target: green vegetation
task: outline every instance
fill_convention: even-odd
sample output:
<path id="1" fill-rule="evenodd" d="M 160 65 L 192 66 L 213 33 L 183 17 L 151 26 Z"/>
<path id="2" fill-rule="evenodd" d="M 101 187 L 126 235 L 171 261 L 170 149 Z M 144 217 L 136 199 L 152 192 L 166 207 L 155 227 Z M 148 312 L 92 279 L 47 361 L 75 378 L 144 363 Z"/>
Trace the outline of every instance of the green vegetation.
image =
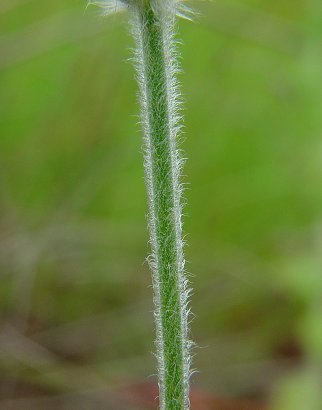
<path id="1" fill-rule="evenodd" d="M 145 134 L 145 168 L 149 207 L 149 223 L 152 252 L 151 265 L 153 274 L 154 299 L 156 306 L 155 316 L 157 332 L 156 340 L 158 364 L 160 409 L 169 410 L 184 410 L 189 408 L 189 368 L 190 360 L 188 351 L 187 328 L 188 315 L 187 310 L 187 287 L 184 275 L 184 265 L 180 195 L 181 197 L 180 175 L 181 161 L 176 145 L 178 130 L 178 87 L 175 80 L 176 66 L 173 34 L 176 14 L 174 7 L 168 9 L 159 2 L 152 3 L 147 2 L 142 6 L 137 6 L 137 16 L 133 23 L 138 46 L 136 61 L 141 92 L 142 118 Z"/>
<path id="2" fill-rule="evenodd" d="M 132 31 L 136 40 L 135 61 L 140 92 L 141 115 L 144 134 L 144 161 L 149 213 L 148 223 L 150 234 L 150 241 L 152 253 L 149 259 L 151 267 L 154 293 L 156 333 L 156 353 L 158 364 L 159 404 L 161 410 L 184 410 L 190 408 L 189 391 L 190 363 L 188 333 L 188 296 L 187 281 L 184 271 L 183 239 L 182 235 L 181 174 L 182 161 L 177 145 L 177 141 L 181 127 L 179 113 L 179 92 L 176 77 L 178 69 L 174 34 L 176 18 L 182 2 L 151 0 L 122 0 L 115 1 L 103 0 L 89 3 L 102 7 L 104 15 L 128 9 L 132 23 Z"/>
<path id="3" fill-rule="evenodd" d="M 42 396 L 44 392 L 61 395 L 67 409 L 74 409 L 75 396 L 84 402 L 84 391 L 98 409 L 108 407 L 97 391 L 148 378 L 154 371 L 152 306 L 149 268 L 141 263 L 148 252 L 145 215 L 146 211 L 140 128 L 137 124 L 136 86 L 132 64 L 123 63 L 132 56 L 125 15 L 101 20 L 90 7 L 84 15 L 84 2 L 73 0 L 42 1 L 26 0 L 2 0 L 0 8 L 0 188 L 1 339 L 0 349 L 2 397 L 18 396 L 24 381 L 31 391 L 22 397 Z M 189 233 L 187 255 L 194 288 L 193 309 L 199 319 L 192 322 L 193 339 L 200 345 L 193 365 L 200 372 L 193 379 L 193 385 L 219 396 L 247 396 L 272 397 L 277 409 L 304 408 L 298 396 L 310 398 L 305 409 L 318 409 L 321 401 L 319 387 L 321 360 L 321 210 L 322 206 L 321 83 L 321 7 L 319 1 L 295 1 L 218 0 L 196 4 L 201 14 L 196 25 L 181 20 L 178 28 L 185 47 L 179 46 L 185 70 L 180 76 L 185 100 L 186 136 L 183 146 L 189 160 L 185 168 L 188 182 L 185 231 Z M 25 399 L 24 408 L 38 408 Z"/>

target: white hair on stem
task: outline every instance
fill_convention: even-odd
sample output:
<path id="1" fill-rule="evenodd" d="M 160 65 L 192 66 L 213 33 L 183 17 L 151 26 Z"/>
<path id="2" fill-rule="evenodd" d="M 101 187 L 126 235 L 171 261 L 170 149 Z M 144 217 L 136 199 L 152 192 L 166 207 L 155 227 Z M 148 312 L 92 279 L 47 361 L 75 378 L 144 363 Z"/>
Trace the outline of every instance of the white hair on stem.
<path id="1" fill-rule="evenodd" d="M 182 193 L 181 172 L 183 161 L 180 151 L 177 147 L 179 137 L 181 133 L 181 100 L 177 78 L 178 68 L 178 60 L 175 37 L 175 16 L 189 18 L 191 11 L 182 1 L 176 0 L 93 0 L 89 3 L 101 6 L 104 15 L 129 9 L 132 16 L 132 31 L 136 40 L 135 63 L 140 92 L 141 117 L 144 134 L 144 159 L 145 173 L 148 197 L 150 242 L 152 253 L 148 259 L 151 267 L 154 293 L 156 334 L 160 403 L 160 410 L 188 410 L 190 406 L 189 401 L 189 385 L 191 356 L 189 352 L 192 345 L 189 339 L 189 297 L 190 291 L 185 271 L 184 246 L 182 230 Z"/>
<path id="2" fill-rule="evenodd" d="M 193 15 L 193 10 L 187 5 L 185 0 L 89 0 L 87 5 L 94 5 L 100 7 L 105 15 L 116 13 L 130 9 L 134 7 L 143 7 L 148 1 L 155 10 L 163 8 L 164 9 L 168 9 L 175 10 L 175 14 L 179 17 L 186 19 L 191 20 Z"/>

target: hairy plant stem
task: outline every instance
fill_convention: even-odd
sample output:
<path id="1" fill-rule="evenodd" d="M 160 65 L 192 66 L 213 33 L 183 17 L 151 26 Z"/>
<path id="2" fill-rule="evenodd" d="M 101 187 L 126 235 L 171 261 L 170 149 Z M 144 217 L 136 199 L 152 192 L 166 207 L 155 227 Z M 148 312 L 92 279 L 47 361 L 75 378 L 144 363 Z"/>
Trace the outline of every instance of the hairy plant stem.
<path id="1" fill-rule="evenodd" d="M 175 80 L 176 62 L 173 41 L 173 30 L 175 22 L 175 13 L 165 10 L 159 12 L 146 0 L 137 9 L 135 21 L 133 25 L 138 46 L 136 58 L 142 105 L 142 119 L 145 137 L 145 171 L 148 195 L 150 239 L 152 250 L 151 264 L 153 273 L 153 280 L 157 339 L 156 343 L 158 364 L 160 409 L 165 410 L 187 410 L 189 406 L 189 361 L 187 333 L 187 299 L 186 280 L 184 274 L 184 265 L 180 202 L 181 188 L 179 180 L 181 163 L 176 145 L 176 137 L 178 132 L 177 119 L 177 88 Z"/>

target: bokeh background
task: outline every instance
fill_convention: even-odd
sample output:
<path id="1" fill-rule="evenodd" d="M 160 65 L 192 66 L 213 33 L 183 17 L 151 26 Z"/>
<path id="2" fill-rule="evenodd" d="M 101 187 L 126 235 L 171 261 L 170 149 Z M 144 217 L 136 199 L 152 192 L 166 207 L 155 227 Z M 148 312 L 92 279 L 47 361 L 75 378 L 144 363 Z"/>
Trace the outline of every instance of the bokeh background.
<path id="1" fill-rule="evenodd" d="M 134 71 L 130 61 L 133 42 L 128 32 L 126 15 L 98 18 L 98 10 L 79 0 L 1 0 L 0 5 L 0 296 L 0 409 L 139 409 L 157 408 L 152 399 L 155 376 L 153 307 L 147 256 L 146 203 Z M 224 401 L 216 405 L 216 398 L 250 399 L 250 403 L 265 403 L 273 410 L 318 410 L 322 408 L 322 127 L 322 3 L 318 0 L 220 0 L 193 3 L 200 13 L 195 22 L 179 22 L 183 71 L 180 76 L 185 103 L 185 139 L 182 145 L 188 159 L 185 168 L 186 193 L 185 224 L 188 245 L 186 251 L 194 292 L 192 299 L 193 312 L 192 337 L 197 343 L 192 387 L 198 398 L 193 409 L 226 409 Z M 232 410 L 242 409 L 241 404 L 229 402 Z"/>

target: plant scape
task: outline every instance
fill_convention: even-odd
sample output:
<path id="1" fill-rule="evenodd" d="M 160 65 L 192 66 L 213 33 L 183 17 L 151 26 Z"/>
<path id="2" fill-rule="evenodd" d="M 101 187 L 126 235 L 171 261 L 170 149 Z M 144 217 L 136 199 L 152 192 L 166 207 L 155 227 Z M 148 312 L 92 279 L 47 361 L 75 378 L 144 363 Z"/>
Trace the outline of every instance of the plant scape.
<path id="1" fill-rule="evenodd" d="M 159 386 L 159 400 L 161 410 L 189 410 L 190 344 L 188 337 L 188 318 L 189 314 L 188 301 L 189 290 L 185 273 L 185 263 L 183 251 L 182 226 L 182 187 L 180 179 L 182 164 L 182 157 L 177 147 L 178 137 L 181 131 L 180 98 L 177 79 L 178 64 L 175 35 L 176 16 L 189 18 L 191 12 L 183 2 L 178 0 L 101 0 L 90 3 L 100 6 L 105 14 L 128 10 L 131 20 L 132 32 L 136 42 L 135 63 L 140 92 L 141 117 L 144 134 L 144 156 L 145 175 L 148 197 L 150 242 L 152 251 L 149 260 L 152 272 L 155 308 L 156 340 Z"/>

